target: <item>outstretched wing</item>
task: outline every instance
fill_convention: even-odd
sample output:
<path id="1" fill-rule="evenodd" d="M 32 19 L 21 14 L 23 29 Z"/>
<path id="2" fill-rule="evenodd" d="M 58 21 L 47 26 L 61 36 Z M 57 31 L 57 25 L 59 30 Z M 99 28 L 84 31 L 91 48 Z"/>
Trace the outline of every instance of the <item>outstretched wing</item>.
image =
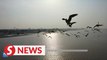
<path id="1" fill-rule="evenodd" d="M 79 14 L 73 14 L 69 16 L 68 20 L 71 21 L 72 18 L 78 15 Z"/>
<path id="2" fill-rule="evenodd" d="M 71 26 L 77 22 L 73 22 L 69 24 L 68 23 L 69 27 L 73 27 Z"/>
<path id="3" fill-rule="evenodd" d="M 96 24 L 93 28 L 101 26 L 103 26 L 103 24 Z"/>
<path id="4" fill-rule="evenodd" d="M 75 24 L 77 22 L 73 22 L 70 24 Z"/>

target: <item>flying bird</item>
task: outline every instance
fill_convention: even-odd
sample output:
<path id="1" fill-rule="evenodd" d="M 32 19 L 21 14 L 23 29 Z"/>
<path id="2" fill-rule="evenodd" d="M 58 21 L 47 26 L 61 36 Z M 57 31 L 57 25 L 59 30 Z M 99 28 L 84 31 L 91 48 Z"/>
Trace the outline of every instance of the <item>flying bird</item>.
<path id="1" fill-rule="evenodd" d="M 77 38 L 80 38 L 80 35 L 76 34 L 73 35 Z"/>
<path id="2" fill-rule="evenodd" d="M 66 20 L 65 21 L 69 27 L 73 27 L 71 26 L 77 22 L 71 22 L 72 18 L 78 15 L 79 14 L 73 14 L 71 15 L 70 15 L 68 19 L 66 18 L 62 18 L 62 20 Z"/>
<path id="3" fill-rule="evenodd" d="M 95 31 L 101 32 L 101 30 L 97 28 L 94 28 L 94 32 Z"/>
<path id="4" fill-rule="evenodd" d="M 99 21 L 98 24 L 97 24 L 92 28 L 103 26 L 103 24 L 99 24 Z"/>
<path id="5" fill-rule="evenodd" d="M 84 36 L 87 37 L 88 37 L 89 33 L 88 33 Z"/>
<path id="6" fill-rule="evenodd" d="M 70 34 L 66 33 L 64 33 L 68 36 L 70 36 Z"/>
<path id="7" fill-rule="evenodd" d="M 89 29 L 93 27 L 88 26 L 85 28 L 89 28 Z"/>

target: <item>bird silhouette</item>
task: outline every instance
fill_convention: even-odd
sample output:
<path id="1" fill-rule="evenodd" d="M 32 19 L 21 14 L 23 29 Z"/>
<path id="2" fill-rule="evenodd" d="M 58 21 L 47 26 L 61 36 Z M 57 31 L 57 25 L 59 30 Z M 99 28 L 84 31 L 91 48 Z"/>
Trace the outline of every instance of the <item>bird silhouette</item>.
<path id="1" fill-rule="evenodd" d="M 97 28 L 94 28 L 94 32 L 95 31 L 101 32 L 101 30 Z"/>
<path id="2" fill-rule="evenodd" d="M 64 33 L 68 36 L 70 36 L 70 34 L 66 33 Z"/>
<path id="3" fill-rule="evenodd" d="M 66 18 L 62 18 L 62 20 L 66 20 L 65 21 L 69 27 L 73 27 L 71 26 L 77 22 L 71 22 L 72 18 L 78 15 L 79 14 L 73 14 L 71 15 L 70 15 L 68 19 Z"/>
<path id="4" fill-rule="evenodd" d="M 89 29 L 93 27 L 88 26 L 85 28 L 89 28 Z"/>
<path id="5" fill-rule="evenodd" d="M 80 35 L 76 34 L 73 35 L 77 38 L 80 38 Z"/>
<path id="6" fill-rule="evenodd" d="M 88 33 L 84 36 L 87 37 L 88 37 L 89 33 Z"/>
<path id="7" fill-rule="evenodd" d="M 97 24 L 92 28 L 103 26 L 103 24 L 99 24 L 99 21 L 98 24 Z"/>

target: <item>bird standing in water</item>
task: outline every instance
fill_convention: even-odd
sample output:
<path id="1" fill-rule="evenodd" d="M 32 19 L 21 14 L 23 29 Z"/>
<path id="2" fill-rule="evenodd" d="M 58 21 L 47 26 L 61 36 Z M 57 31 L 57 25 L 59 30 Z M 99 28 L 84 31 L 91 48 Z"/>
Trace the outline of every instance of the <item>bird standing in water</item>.
<path id="1" fill-rule="evenodd" d="M 73 14 L 71 15 L 70 15 L 68 19 L 64 18 L 62 18 L 62 20 L 66 20 L 65 21 L 69 27 L 73 27 L 71 26 L 77 22 L 71 22 L 72 18 L 78 15 L 79 14 Z"/>

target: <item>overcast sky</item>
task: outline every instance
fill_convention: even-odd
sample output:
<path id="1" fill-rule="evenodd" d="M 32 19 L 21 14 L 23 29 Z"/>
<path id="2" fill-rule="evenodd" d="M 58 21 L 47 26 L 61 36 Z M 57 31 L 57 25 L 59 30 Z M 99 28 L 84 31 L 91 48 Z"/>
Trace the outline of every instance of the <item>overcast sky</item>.
<path id="1" fill-rule="evenodd" d="M 62 20 L 62 18 L 69 18 L 67 17 L 71 14 L 78 13 L 78 16 L 75 17 L 71 20 L 77 22 L 74 26 L 73 24 L 73 28 L 81 28 L 81 27 L 83 28 L 89 25 L 89 26 L 93 26 L 99 22 L 102 24 L 104 24 L 104 28 L 106 28 L 107 26 L 107 0 L 0 0 L 0 29 L 5 29 L 17 27 L 15 28 L 68 28 L 68 27 L 65 22 L 65 21 Z"/>

